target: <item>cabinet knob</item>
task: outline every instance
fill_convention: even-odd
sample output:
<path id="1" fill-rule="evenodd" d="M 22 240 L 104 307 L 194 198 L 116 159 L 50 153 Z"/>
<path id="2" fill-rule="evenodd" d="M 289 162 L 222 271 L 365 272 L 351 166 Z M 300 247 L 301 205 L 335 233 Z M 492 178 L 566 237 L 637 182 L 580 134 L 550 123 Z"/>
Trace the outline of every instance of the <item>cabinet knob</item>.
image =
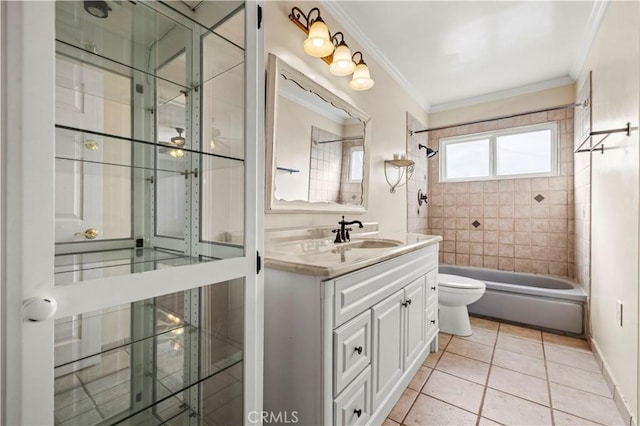
<path id="1" fill-rule="evenodd" d="M 432 285 L 431 290 L 435 291 L 437 287 L 433 286 Z"/>
<path id="2" fill-rule="evenodd" d="M 355 409 L 354 412 L 358 418 L 360 418 L 362 414 L 362 409 Z"/>
<path id="3" fill-rule="evenodd" d="M 430 322 L 433 324 L 437 323 L 436 322 L 436 320 L 431 320 Z"/>
<path id="4" fill-rule="evenodd" d="M 357 346 L 359 347 L 355 347 L 354 351 L 358 353 L 358 354 L 362 354 L 363 348 L 362 346 Z"/>

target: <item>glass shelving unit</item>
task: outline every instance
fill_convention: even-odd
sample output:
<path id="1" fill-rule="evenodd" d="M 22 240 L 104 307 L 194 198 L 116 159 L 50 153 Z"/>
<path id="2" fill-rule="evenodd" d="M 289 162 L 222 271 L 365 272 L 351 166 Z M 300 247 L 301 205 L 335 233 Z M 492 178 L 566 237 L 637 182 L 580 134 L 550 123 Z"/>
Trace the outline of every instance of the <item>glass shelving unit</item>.
<path id="1" fill-rule="evenodd" d="M 56 285 L 67 285 L 107 276 L 122 275 L 243 256 L 244 202 L 244 2 L 213 2 L 198 9 L 195 19 L 180 12 L 169 2 L 104 2 L 110 9 L 106 18 L 95 17 L 84 7 L 85 2 L 57 1 L 56 6 L 56 116 L 55 120 L 56 210 Z"/>
<path id="2" fill-rule="evenodd" d="M 101 2 L 109 9 L 106 17 L 95 17 L 85 1 L 56 1 L 56 60 L 55 153 L 55 286 L 70 286 L 94 280 L 185 266 L 244 256 L 245 97 L 244 2 L 206 2 L 191 14 L 180 12 L 178 2 Z M 54 416 L 56 425 L 243 424 L 244 304 L 244 279 L 236 279 L 55 320 L 55 379 Z"/>
<path id="3" fill-rule="evenodd" d="M 205 287 L 172 294 L 60 320 L 56 325 L 56 334 L 75 330 L 76 339 L 56 346 L 55 363 L 55 422 L 59 425 L 164 424 L 187 425 L 210 424 L 242 424 L 243 318 L 243 280 L 234 280 Z"/>

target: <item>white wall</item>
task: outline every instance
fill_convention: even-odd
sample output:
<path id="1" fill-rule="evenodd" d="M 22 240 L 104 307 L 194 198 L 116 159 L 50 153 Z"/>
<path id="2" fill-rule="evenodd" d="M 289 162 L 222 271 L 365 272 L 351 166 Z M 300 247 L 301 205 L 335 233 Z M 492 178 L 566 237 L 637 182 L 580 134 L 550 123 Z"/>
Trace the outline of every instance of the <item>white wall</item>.
<path id="1" fill-rule="evenodd" d="M 381 231 L 405 231 L 407 220 L 407 205 L 406 192 L 402 188 L 391 195 L 384 177 L 384 159 L 391 159 L 394 152 L 405 152 L 406 130 L 406 112 L 408 111 L 422 122 L 427 123 L 427 113 L 392 78 L 373 58 L 370 52 L 363 51 L 364 59 L 369 67 L 376 85 L 366 92 L 355 92 L 348 87 L 349 77 L 337 77 L 330 74 L 327 66 L 321 59 L 310 57 L 303 50 L 302 45 L 306 35 L 287 18 L 293 6 L 298 6 L 306 13 L 313 7 L 319 6 L 323 18 L 332 32 L 342 31 L 352 52 L 362 50 L 348 30 L 339 26 L 329 14 L 326 9 L 314 2 L 270 1 L 265 3 L 265 58 L 268 53 L 273 53 L 297 69 L 362 110 L 371 117 L 370 134 L 369 195 L 368 212 L 356 219 L 379 222 Z M 265 228 L 335 224 L 341 217 L 337 214 L 296 214 L 270 213 L 265 216 Z"/>
<path id="2" fill-rule="evenodd" d="M 617 392 L 622 396 L 633 415 L 638 413 L 638 276 L 639 165 L 638 130 L 629 137 L 624 134 L 613 134 L 606 139 L 604 154 L 592 154 L 591 175 L 592 202 L 591 231 L 591 307 L 592 337 L 617 387 Z M 579 88 L 591 69 L 593 73 L 592 122 L 594 131 L 622 127 L 628 122 L 637 127 L 639 118 L 640 24 L 640 2 L 611 2 L 589 53 L 578 83 Z M 622 327 L 616 323 L 616 303 L 619 299 L 624 305 L 624 323 Z"/>

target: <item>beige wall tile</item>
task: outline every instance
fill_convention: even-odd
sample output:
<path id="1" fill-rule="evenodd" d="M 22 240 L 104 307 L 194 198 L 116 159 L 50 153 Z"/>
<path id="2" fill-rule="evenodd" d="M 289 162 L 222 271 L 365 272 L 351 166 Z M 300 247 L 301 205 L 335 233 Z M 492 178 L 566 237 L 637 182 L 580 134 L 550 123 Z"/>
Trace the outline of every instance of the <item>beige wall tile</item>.
<path id="1" fill-rule="evenodd" d="M 497 269 L 498 267 L 498 257 L 494 256 L 487 256 L 486 244 L 485 246 L 485 254 L 483 260 L 484 267 L 487 268 Z"/>
<path id="2" fill-rule="evenodd" d="M 469 204 L 472 205 L 483 205 L 484 203 L 484 199 L 483 194 L 484 193 L 481 192 L 477 193 L 470 193 L 469 196 Z"/>
<path id="3" fill-rule="evenodd" d="M 514 269 L 518 272 L 529 273 L 533 272 L 532 267 L 532 260 L 530 259 L 519 259 L 516 257 L 514 261 Z"/>
<path id="4" fill-rule="evenodd" d="M 456 253 L 459 254 L 469 254 L 469 243 L 466 241 L 457 241 L 456 244 Z"/>
<path id="5" fill-rule="evenodd" d="M 454 253 L 444 253 L 443 256 L 443 263 L 446 264 L 455 265 L 456 263 L 456 258 Z"/>
<path id="6" fill-rule="evenodd" d="M 487 243 L 498 243 L 499 239 L 499 232 L 495 231 L 484 231 L 484 242 Z"/>
<path id="7" fill-rule="evenodd" d="M 496 193 L 488 193 L 486 191 L 483 195 L 483 202 L 485 206 L 490 205 L 498 205 L 498 194 Z"/>
<path id="8" fill-rule="evenodd" d="M 527 245 L 515 245 L 514 248 L 514 255 L 517 259 L 524 260 L 531 260 L 531 247 Z M 531 266 L 529 266 L 529 269 L 531 269 Z"/>
<path id="9" fill-rule="evenodd" d="M 508 271 L 513 271 L 515 266 L 515 262 L 513 257 L 499 257 L 499 260 L 498 269 Z"/>
<path id="10" fill-rule="evenodd" d="M 533 273 L 546 274 L 550 273 L 549 272 L 548 263 L 547 261 L 539 260 L 532 260 L 532 265 Z"/>
<path id="11" fill-rule="evenodd" d="M 469 182 L 457 182 L 459 183 L 455 183 L 456 193 L 460 194 L 463 193 L 469 193 Z"/>
<path id="12" fill-rule="evenodd" d="M 483 267 L 483 257 L 482 255 L 478 255 L 470 254 L 469 259 L 469 266 L 476 267 Z"/>
<path id="13" fill-rule="evenodd" d="M 534 221 L 522 219 L 515 219 L 514 222 L 514 228 L 516 232 L 530 232 L 532 229 L 532 222 Z"/>
<path id="14" fill-rule="evenodd" d="M 499 242 L 501 245 L 504 244 L 514 244 L 515 240 L 515 234 L 514 232 L 506 231 L 500 231 L 499 234 Z"/>
<path id="15" fill-rule="evenodd" d="M 469 229 L 470 227 L 470 222 L 468 218 L 469 217 L 465 218 L 457 218 L 456 221 L 456 229 Z"/>
<path id="16" fill-rule="evenodd" d="M 514 190 L 515 184 L 515 180 L 513 179 L 505 179 L 497 181 L 499 182 L 499 192 L 503 193 L 504 192 L 513 192 Z"/>
<path id="17" fill-rule="evenodd" d="M 548 191 L 549 187 L 549 178 L 533 178 L 531 181 L 531 192 L 536 192 L 536 193 L 542 191 Z"/>
<path id="18" fill-rule="evenodd" d="M 456 196 L 456 205 L 459 206 L 468 206 L 470 201 L 470 197 L 468 192 L 466 193 L 458 193 Z"/>
<path id="19" fill-rule="evenodd" d="M 514 246 L 511 244 L 499 244 L 499 255 L 501 258 L 504 257 L 514 257 Z"/>
<path id="20" fill-rule="evenodd" d="M 531 220 L 531 233 L 548 232 L 549 230 L 549 220 L 545 219 L 535 219 Z"/>
<path id="21" fill-rule="evenodd" d="M 469 253 L 472 255 L 482 255 L 483 253 L 483 243 L 481 242 L 478 242 L 474 243 L 469 243 Z"/>
<path id="22" fill-rule="evenodd" d="M 484 207 L 479 205 L 469 206 L 469 217 L 474 219 L 483 218 L 484 216 Z"/>
<path id="23" fill-rule="evenodd" d="M 488 218 L 497 218 L 498 216 L 498 207 L 496 206 L 487 206 L 485 205 L 483 209 L 483 217 Z"/>
<path id="24" fill-rule="evenodd" d="M 483 191 L 485 194 L 488 193 L 494 193 L 498 192 L 498 181 L 488 181 L 483 183 Z"/>
<path id="25" fill-rule="evenodd" d="M 515 179 L 514 182 L 514 192 L 516 193 L 529 192 L 531 191 L 531 179 L 525 178 L 521 179 Z"/>
<path id="26" fill-rule="evenodd" d="M 531 205 L 531 217 L 533 218 L 544 219 L 548 219 L 549 217 L 549 206 L 541 203 L 539 204 L 536 203 Z M 545 201 L 547 200 L 543 200 L 543 202 Z"/>
<path id="27" fill-rule="evenodd" d="M 483 242 L 484 240 L 483 235 L 483 231 L 479 230 L 471 230 L 469 234 L 469 241 L 472 242 Z"/>
<path id="28" fill-rule="evenodd" d="M 484 183 L 482 182 L 470 182 L 469 185 L 469 192 L 472 193 L 482 193 L 484 190 Z"/>
<path id="29" fill-rule="evenodd" d="M 528 191 L 524 192 L 520 192 L 516 191 L 514 194 L 514 204 L 517 205 L 524 205 L 529 206 L 532 202 L 532 197 L 531 192 Z M 536 201 L 534 200 L 533 200 L 534 203 Z"/>
<path id="30" fill-rule="evenodd" d="M 469 206 L 467 205 L 456 205 L 455 210 L 455 217 L 458 218 L 469 218 Z"/>
<path id="31" fill-rule="evenodd" d="M 541 246 L 548 247 L 549 245 L 549 238 L 547 233 L 532 232 L 531 237 L 531 245 L 534 246 Z"/>
<path id="32" fill-rule="evenodd" d="M 531 234 L 528 232 L 515 232 L 514 243 L 517 245 L 530 245 L 531 243 Z"/>
<path id="33" fill-rule="evenodd" d="M 531 209 L 529 205 L 517 205 L 514 207 L 513 216 L 515 218 L 530 218 L 531 216 Z"/>
<path id="34" fill-rule="evenodd" d="M 469 255 L 467 254 L 456 254 L 456 265 L 465 266 L 469 266 Z"/>
<path id="35" fill-rule="evenodd" d="M 564 276 L 568 276 L 568 265 L 567 263 L 555 262 L 550 261 L 549 264 L 549 274 L 553 275 Z"/>
<path id="36" fill-rule="evenodd" d="M 499 221 L 499 227 L 498 227 L 500 231 L 514 231 L 515 229 L 515 223 L 514 219 L 502 218 Z"/>
<path id="37" fill-rule="evenodd" d="M 499 217 L 502 218 L 506 218 L 510 219 L 514 218 L 514 208 L 511 204 L 511 206 L 500 206 L 499 209 Z"/>
<path id="38" fill-rule="evenodd" d="M 499 228 L 500 223 L 497 219 L 485 218 L 483 222 L 483 226 L 484 230 L 489 231 L 497 231 Z"/>

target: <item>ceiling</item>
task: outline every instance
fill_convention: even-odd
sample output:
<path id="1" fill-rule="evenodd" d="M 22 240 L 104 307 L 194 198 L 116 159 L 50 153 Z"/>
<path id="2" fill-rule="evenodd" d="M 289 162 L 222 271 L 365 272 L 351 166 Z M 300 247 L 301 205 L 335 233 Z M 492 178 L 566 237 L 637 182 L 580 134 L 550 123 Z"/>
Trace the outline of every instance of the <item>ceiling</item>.
<path id="1" fill-rule="evenodd" d="M 578 76 L 607 5 L 605 0 L 583 1 L 323 1 L 321 8 L 326 9 L 338 23 L 341 28 L 330 28 L 332 33 L 344 29 L 362 46 L 364 58 L 373 57 L 427 110 L 436 111 L 520 94 L 571 83 Z"/>

